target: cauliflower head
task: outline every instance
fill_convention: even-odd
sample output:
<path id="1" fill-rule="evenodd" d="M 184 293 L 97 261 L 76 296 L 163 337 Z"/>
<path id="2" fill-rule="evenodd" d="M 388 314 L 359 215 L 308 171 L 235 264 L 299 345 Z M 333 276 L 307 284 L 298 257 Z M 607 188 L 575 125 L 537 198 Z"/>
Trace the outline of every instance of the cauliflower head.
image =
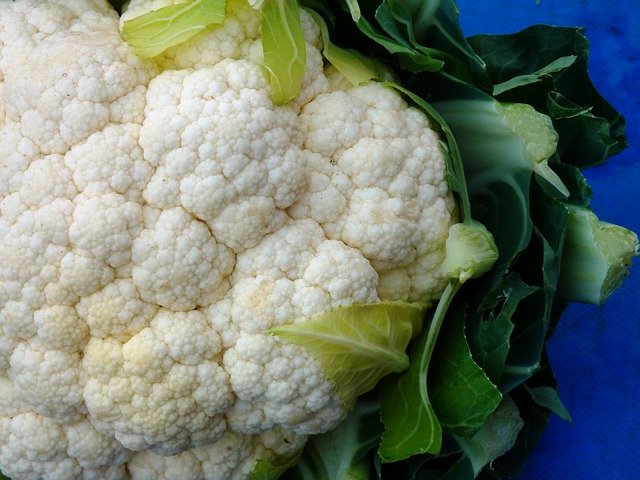
<path id="1" fill-rule="evenodd" d="M 447 185 L 442 147 L 425 114 L 407 105 L 395 91 L 375 82 L 350 88 L 332 80 L 323 63 L 320 31 L 306 12 L 301 12 L 307 50 L 306 71 L 300 95 L 285 106 L 274 106 L 262 61 L 259 13 L 244 0 L 229 0 L 226 20 L 151 60 L 137 57 L 119 35 L 119 17 L 104 0 L 22 0 L 0 3 L 0 388 L 0 469 L 13 479 L 199 479 L 218 480 L 247 478 L 259 459 L 273 461 L 294 455 L 310 435 L 330 430 L 348 410 L 316 359 L 303 348 L 267 332 L 272 327 L 296 323 L 341 306 L 387 300 L 431 302 L 439 297 L 446 282 L 442 270 L 447 229 L 455 222 L 455 203 Z M 170 0 L 131 0 L 123 19 L 177 2 Z"/>

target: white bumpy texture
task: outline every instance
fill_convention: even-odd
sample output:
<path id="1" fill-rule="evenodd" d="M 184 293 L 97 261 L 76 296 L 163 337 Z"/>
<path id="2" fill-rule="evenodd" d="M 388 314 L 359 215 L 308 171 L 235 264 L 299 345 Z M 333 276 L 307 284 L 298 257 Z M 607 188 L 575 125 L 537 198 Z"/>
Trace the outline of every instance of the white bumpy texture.
<path id="1" fill-rule="evenodd" d="M 295 322 L 342 305 L 388 299 L 428 302 L 440 296 L 444 281 L 440 272 L 448 228 L 455 219 L 454 202 L 448 190 L 441 146 L 426 117 L 380 83 L 341 89 L 325 75 L 318 28 L 305 12 L 302 17 L 307 43 L 307 70 L 301 94 L 287 106 L 274 106 L 261 62 L 260 15 L 243 0 L 228 0 L 226 21 L 149 61 L 137 57 L 119 36 L 119 17 L 104 0 L 22 0 L 0 2 L 0 469 L 14 480 L 133 479 L 218 480 L 247 478 L 259 459 L 274 460 L 294 455 L 309 435 L 332 429 L 346 412 L 318 363 L 301 348 L 264 333 L 272 326 Z M 174 0 L 132 0 L 125 18 L 171 4 Z"/>

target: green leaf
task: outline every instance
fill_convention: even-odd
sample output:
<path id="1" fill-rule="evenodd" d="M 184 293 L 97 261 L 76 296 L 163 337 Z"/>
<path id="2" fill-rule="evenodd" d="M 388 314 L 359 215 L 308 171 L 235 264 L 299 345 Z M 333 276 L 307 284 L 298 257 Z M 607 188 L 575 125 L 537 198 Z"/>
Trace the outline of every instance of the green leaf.
<path id="1" fill-rule="evenodd" d="M 522 472 L 528 458 L 531 454 L 544 431 L 548 423 L 549 415 L 549 410 L 533 401 L 529 395 L 521 391 L 512 393 L 512 398 L 516 401 L 523 424 L 513 447 L 506 453 L 502 456 L 494 460 L 491 464 L 491 472 L 497 474 L 496 478 L 517 478 Z"/>
<path id="2" fill-rule="evenodd" d="M 369 480 L 371 476 L 371 468 L 368 455 L 376 446 L 382 432 L 382 426 L 379 419 L 379 403 L 375 400 L 369 399 L 359 400 L 354 409 L 340 424 L 330 431 L 323 434 L 311 436 L 297 464 L 283 475 L 282 480 Z"/>
<path id="3" fill-rule="evenodd" d="M 472 207 L 471 212 L 473 218 L 481 222 L 494 236 L 499 253 L 496 269 L 497 274 L 505 271 L 529 242 L 532 228 L 529 212 L 529 194 L 532 166 L 527 155 L 525 142 L 511 128 L 499 110 L 499 105 L 495 100 L 476 89 L 453 79 L 440 85 L 448 89 L 452 99 L 440 101 L 433 104 L 451 130 L 456 139 L 464 167 L 466 182 Z"/>
<path id="4" fill-rule="evenodd" d="M 536 25 L 510 35 L 480 35 L 469 38 L 469 42 L 486 64 L 489 74 L 501 101 L 529 103 L 539 111 L 548 114 L 554 121 L 554 125 L 560 136 L 559 150 L 563 161 L 582 167 L 594 165 L 623 150 L 628 145 L 624 132 L 625 120 L 597 91 L 588 75 L 589 57 L 589 43 L 582 28 L 556 27 L 545 25 Z M 567 106 L 571 111 L 567 116 Z"/>
<path id="5" fill-rule="evenodd" d="M 274 462 L 264 459 L 259 459 L 249 475 L 249 480 L 276 480 L 280 478 L 282 474 L 295 465 L 298 460 L 298 455 L 280 462 Z"/>
<path id="6" fill-rule="evenodd" d="M 264 65 L 269 73 L 272 101 L 277 105 L 284 105 L 299 94 L 304 76 L 306 63 L 306 46 L 300 18 L 299 8 L 297 0 L 265 0 L 262 7 L 262 45 L 264 56 Z"/>
<path id="7" fill-rule="evenodd" d="M 279 336 L 291 343 L 305 347 L 309 353 L 319 361 L 327 377 L 335 386 L 338 393 L 346 405 L 352 405 L 358 396 L 372 389 L 382 377 L 393 372 L 400 372 L 409 367 L 409 358 L 405 352 L 410 341 L 420 330 L 426 306 L 424 304 L 400 302 L 380 302 L 380 303 L 342 307 L 306 321 L 272 328 L 268 332 Z"/>
<path id="8" fill-rule="evenodd" d="M 537 386 L 539 387 L 526 388 L 532 399 L 539 405 L 548 409 L 567 422 L 572 422 L 570 414 L 560 399 L 556 388 L 548 386 Z"/>
<path id="9" fill-rule="evenodd" d="M 480 318 L 475 321 L 467 322 L 468 341 L 473 357 L 489 378 L 496 385 L 500 385 L 510 347 L 510 337 L 514 329 L 512 318 L 520 302 L 529 295 L 535 292 L 537 288 L 528 285 L 523 282 L 518 274 L 512 273 L 504 278 L 487 296 L 484 301 L 492 303 L 490 312 L 487 318 Z"/>
<path id="10" fill-rule="evenodd" d="M 417 72 L 420 71 L 436 71 L 442 67 L 443 62 L 419 51 L 412 47 L 408 41 L 400 40 L 389 36 L 375 27 L 373 23 L 363 16 L 361 11 L 360 6 L 356 0 L 342 0 L 350 12 L 352 18 L 361 32 L 376 43 L 384 48 L 390 53 L 398 56 L 405 67 Z"/>
<path id="11" fill-rule="evenodd" d="M 467 343 L 464 329 L 465 317 L 464 303 L 456 302 L 449 311 L 446 319 L 447 328 L 442 331 L 438 339 L 429 371 L 428 385 L 432 404 L 442 428 L 446 433 L 467 436 L 479 428 L 498 405 L 502 397 L 500 393 L 473 359 Z"/>
<path id="12" fill-rule="evenodd" d="M 469 45 L 460 28 L 458 21 L 459 12 L 454 0 L 385 0 L 376 11 L 376 18 L 385 31 L 398 42 L 409 44 L 417 53 L 409 63 L 403 58 L 402 67 L 417 71 L 431 71 L 442 70 L 457 77 L 467 80 L 474 78 L 485 82 L 486 76 L 483 62 Z M 432 63 L 439 68 L 415 69 L 412 64 L 419 65 Z"/>
<path id="13" fill-rule="evenodd" d="M 143 57 L 154 57 L 170 47 L 183 43 L 205 29 L 208 25 L 222 23 L 225 16 L 225 8 L 226 0 L 193 0 L 190 2 L 167 6 L 147 13 L 124 22 L 122 29 L 122 35 L 125 40 L 133 49 L 135 53 Z"/>
<path id="14" fill-rule="evenodd" d="M 346 3 L 350 12 L 353 21 L 357 23 L 360 19 L 361 17 L 361 13 L 359 5 L 358 0 L 345 0 Z"/>
<path id="15" fill-rule="evenodd" d="M 507 396 L 502 401 L 499 406 L 487 419 L 479 430 L 471 438 L 455 437 L 463 450 L 464 456 L 468 458 L 473 468 L 474 478 L 478 475 L 483 468 L 497 458 L 503 455 L 513 447 L 524 424 L 517 407 L 511 398 Z M 444 477 L 453 479 L 455 477 Z"/>
<path id="16" fill-rule="evenodd" d="M 373 61 L 355 50 L 340 48 L 331 41 L 328 29 L 326 24 L 321 16 L 313 10 L 307 9 L 308 13 L 313 17 L 320 28 L 324 48 L 323 54 L 327 61 L 337 69 L 348 81 L 351 85 L 356 86 L 368 82 L 377 76 L 375 65 Z"/>
<path id="17" fill-rule="evenodd" d="M 379 456 L 383 462 L 393 462 L 406 459 L 414 455 L 425 453 L 437 454 L 440 450 L 442 441 L 442 430 L 429 399 L 428 395 L 422 396 L 420 386 L 422 378 L 426 376 L 426 372 L 422 371 L 420 359 L 424 357 L 428 350 L 427 335 L 418 340 L 418 346 L 412 351 L 410 368 L 405 373 L 397 377 L 389 377 L 381 381 L 380 386 L 381 418 L 385 426 L 385 430 L 379 448 Z"/>
<path id="18" fill-rule="evenodd" d="M 384 379 L 380 386 L 381 419 L 384 424 L 385 429 L 379 449 L 379 456 L 383 462 L 399 461 L 421 453 L 438 453 L 442 445 L 442 429 L 430 401 L 427 389 L 427 374 L 437 339 L 446 313 L 459 287 L 458 282 L 452 282 L 447 286 L 433 314 L 429 327 L 415 343 L 412 349 L 410 369 L 400 375 Z"/>
<path id="19" fill-rule="evenodd" d="M 519 75 L 511 78 L 501 83 L 494 85 L 493 90 L 493 95 L 496 97 L 518 87 L 525 86 L 538 82 L 542 82 L 547 77 L 560 72 L 569 67 L 574 63 L 577 57 L 574 55 L 569 55 L 555 59 L 549 64 L 530 74 Z"/>

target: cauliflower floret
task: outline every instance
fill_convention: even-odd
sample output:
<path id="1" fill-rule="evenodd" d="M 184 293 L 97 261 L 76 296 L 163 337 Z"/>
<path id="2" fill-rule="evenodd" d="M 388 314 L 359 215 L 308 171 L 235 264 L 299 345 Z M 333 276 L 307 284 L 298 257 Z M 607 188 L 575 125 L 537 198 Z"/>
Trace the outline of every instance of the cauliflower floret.
<path id="1" fill-rule="evenodd" d="M 17 397 L 30 404 L 35 411 L 59 423 L 69 423 L 77 421 L 86 413 L 83 396 L 85 373 L 80 367 L 80 356 L 78 352 L 70 352 L 52 349 L 45 343 L 36 338 L 31 341 L 19 343 L 14 350 L 10 360 L 11 367 L 10 374 L 14 382 Z"/>
<path id="2" fill-rule="evenodd" d="M 67 448 L 67 453 L 72 457 L 76 459 L 80 465 L 86 469 L 96 469 L 100 467 L 107 467 L 123 465 L 131 456 L 131 452 L 126 449 L 123 445 L 113 438 L 99 432 L 92 423 L 85 419 L 77 423 L 66 426 L 65 431 L 68 443 Z M 114 469 L 113 473 L 120 471 L 120 469 Z M 119 474 L 123 476 L 124 471 Z"/>
<path id="3" fill-rule="evenodd" d="M 217 243 L 203 223 L 197 221 L 180 207 L 163 211 L 153 227 L 142 231 L 139 237 L 134 240 L 132 247 L 132 259 L 133 263 L 132 278 L 143 299 L 171 309 L 184 311 L 193 309 L 198 305 L 209 305 L 226 287 L 225 277 L 233 270 L 234 257 L 228 248 Z"/>
<path id="4" fill-rule="evenodd" d="M 69 229 L 69 242 L 77 249 L 88 252 L 92 257 L 102 261 L 114 268 L 128 263 L 131 259 L 131 248 L 133 239 L 140 236 L 143 224 L 142 207 L 137 203 L 128 201 L 120 194 L 110 192 L 99 195 L 81 194 L 75 197 L 76 206 L 73 213 L 73 222 Z"/>
<path id="5" fill-rule="evenodd" d="M 93 134 L 84 142 L 74 147 L 65 155 L 64 160 L 66 166 L 73 174 L 73 185 L 82 190 L 90 187 L 95 192 L 115 192 L 120 194 L 130 201 L 140 202 L 142 193 L 154 171 L 153 167 L 145 160 L 138 140 L 139 136 L 140 125 L 132 123 L 110 124 L 105 129 Z"/>
<path id="6" fill-rule="evenodd" d="M 320 365 L 301 347 L 289 344 L 276 337 L 262 334 L 243 335 L 233 347 L 225 351 L 224 366 L 230 374 L 233 390 L 238 399 L 227 414 L 229 423 L 232 429 L 247 434 L 255 434 L 263 432 L 274 427 L 284 427 L 300 434 L 310 434 L 322 432 L 327 424 L 335 425 L 347 412 L 334 391 L 334 386 L 327 381 Z"/>
<path id="7" fill-rule="evenodd" d="M 374 83 L 352 88 L 326 79 L 320 30 L 306 10 L 300 13 L 306 45 L 306 69 L 300 94 L 287 105 L 274 106 L 263 62 L 260 12 L 243 0 L 228 0 L 225 20 L 150 60 L 138 58 L 120 36 L 118 19 L 105 0 L 0 2 L 0 381 L 0 468 L 16 480 L 246 479 L 260 459 L 277 462 L 295 456 L 309 436 L 335 427 L 348 409 L 318 360 L 304 349 L 268 332 L 274 327 L 300 323 L 336 307 L 382 300 L 433 300 L 441 293 L 445 236 L 456 215 L 439 143 L 424 114 L 408 106 L 396 92 Z M 121 21 L 173 3 L 177 0 L 131 0 Z"/>
<path id="8" fill-rule="evenodd" d="M 3 472 L 14 478 L 45 478 L 59 480 L 73 478 L 79 478 L 82 473 L 82 467 L 73 459 L 67 455 L 66 450 L 67 443 L 63 426 L 54 423 L 51 419 L 33 412 L 26 412 L 10 417 L 3 426 L 3 442 L 0 448 L 0 462 Z M 31 460 L 35 458 L 39 459 L 38 463 Z"/>
<path id="9" fill-rule="evenodd" d="M 32 161 L 38 159 L 39 149 L 31 140 L 24 137 L 21 132 L 21 128 L 19 122 L 4 121 L 0 129 L 0 155 L 2 168 L 0 170 L 0 201 L 10 194 L 19 190 L 22 184 L 22 178 L 24 173 Z M 0 101 L 4 106 L 4 94 Z M 5 118 L 4 114 L 1 118 Z"/>
<path id="10" fill-rule="evenodd" d="M 221 436 L 226 427 L 224 413 L 233 401 L 227 373 L 217 362 L 222 347 L 217 333 L 208 327 L 206 320 L 199 311 L 175 312 L 161 309 L 148 326 L 122 345 L 112 339 L 92 339 L 86 348 L 83 366 L 89 377 L 83 394 L 93 422 L 99 429 L 112 435 L 126 447 L 132 450 L 153 449 L 165 455 L 174 454 L 196 445 L 211 443 Z"/>
<path id="11" fill-rule="evenodd" d="M 334 240 L 322 240 L 322 230 L 318 224 L 310 220 L 292 220 L 286 226 L 264 238 L 259 245 L 238 255 L 237 267 L 234 273 L 233 286 L 229 294 L 231 298 L 231 323 L 243 332 L 259 333 L 277 325 L 294 322 L 298 319 L 305 319 L 344 304 L 374 302 L 377 298 L 376 291 L 377 273 L 359 251 Z"/>
<path id="12" fill-rule="evenodd" d="M 64 254 L 59 263 L 59 277 L 57 282 L 48 284 L 45 288 L 46 301 L 50 304 L 62 304 L 73 305 L 83 296 L 91 294 L 112 281 L 115 275 L 113 270 L 103 261 L 80 251 L 71 251 Z"/>
<path id="13" fill-rule="evenodd" d="M 0 434 L 5 441 L 0 445 L 0 463 L 5 474 L 16 480 L 27 478 L 39 478 L 55 480 L 67 480 L 71 478 L 81 478 L 85 480 L 125 480 L 129 478 L 125 465 L 131 455 L 118 441 L 97 431 L 89 421 L 85 420 L 67 425 L 61 425 L 54 422 L 49 418 L 31 411 L 29 405 L 19 399 L 16 395 L 11 381 L 5 377 L 0 377 L 0 384 L 3 394 L 0 400 Z M 39 459 L 34 463 L 33 458 Z"/>
<path id="14" fill-rule="evenodd" d="M 227 58 L 234 59 L 243 59 L 249 57 L 250 51 L 255 42 L 260 38 L 261 25 L 260 20 L 260 12 L 252 7 L 244 0 L 228 0 L 226 4 L 225 20 L 223 25 L 215 24 L 210 25 L 205 31 L 182 44 L 169 48 L 160 55 L 156 59 L 163 69 L 172 70 L 190 68 L 200 69 L 208 66 L 212 66 Z M 129 19 L 134 18 L 146 12 L 182 2 L 182 0 L 131 0 L 121 18 L 121 23 Z"/>
<path id="15" fill-rule="evenodd" d="M 278 429 L 274 429 L 257 436 L 247 436 L 228 430 L 217 442 L 205 447 L 198 447 L 170 457 L 162 457 L 150 452 L 137 453 L 128 464 L 134 478 L 141 480 L 172 480 L 180 478 L 200 480 L 238 479 L 247 478 L 254 467 L 256 457 L 272 460 L 293 456 L 304 444 L 307 437 Z"/>
<path id="16" fill-rule="evenodd" d="M 29 210 L 33 211 L 50 204 L 58 198 L 72 198 L 79 192 L 71 180 L 72 172 L 64 164 L 63 156 L 58 155 L 51 155 L 31 162 L 22 176 L 20 189 L 7 196 L 0 202 L 0 210 L 5 219 L 15 222 L 18 216 Z"/>
<path id="17" fill-rule="evenodd" d="M 425 115 L 410 107 L 393 91 L 382 85 L 373 83 L 343 91 L 336 91 L 318 96 L 304 107 L 299 117 L 306 135 L 305 146 L 317 154 L 310 163 L 311 171 L 310 187 L 287 212 L 295 218 L 312 218 L 321 224 L 327 237 L 337 239 L 360 250 L 384 279 L 378 291 L 380 298 L 428 301 L 438 298 L 445 281 L 439 272 L 444 256 L 444 242 L 448 233 L 448 226 L 455 220 L 453 199 L 449 194 L 442 148 Z M 396 272 L 392 277 L 384 274 L 391 270 Z M 413 268 L 417 262 L 421 269 Z"/>
<path id="18" fill-rule="evenodd" d="M 122 41 L 117 30 L 117 19 L 111 16 L 93 14 L 83 22 L 74 23 L 72 28 L 65 29 L 59 28 L 44 37 L 31 48 L 20 48 L 8 49 L 3 52 L 3 62 L 7 64 L 4 74 L 5 109 L 7 117 L 20 123 L 22 134 L 33 141 L 43 153 L 64 153 L 71 147 L 86 139 L 89 135 L 103 128 L 111 119 L 110 104 L 133 91 L 140 83 L 147 84 L 156 71 L 152 63 L 139 60 Z"/>
<path id="19" fill-rule="evenodd" d="M 79 317 L 85 322 L 90 331 L 91 337 L 103 339 L 109 337 L 113 337 L 123 343 L 147 326 L 159 308 L 158 304 L 142 301 L 138 290 L 131 279 L 118 279 L 93 294 L 82 298 L 75 307 Z"/>
<path id="20" fill-rule="evenodd" d="M 293 203 L 306 184 L 306 153 L 300 148 L 302 140 L 296 127 L 296 114 L 287 108 L 274 108 L 271 103 L 266 81 L 258 66 L 246 61 L 225 60 L 215 66 L 187 74 L 183 71 L 164 72 L 151 83 L 147 96 L 159 98 L 148 104 L 140 138 L 146 158 L 158 167 L 144 192 L 144 197 L 150 205 L 163 209 L 180 206 L 207 223 L 218 240 L 237 252 L 253 246 L 266 234 L 281 227 L 287 217 L 283 210 Z M 173 126 L 167 133 L 166 124 Z"/>
<path id="21" fill-rule="evenodd" d="M 37 334 L 41 345 L 48 349 L 72 352 L 81 351 L 88 339 L 89 334 L 89 330 L 86 323 L 79 318 L 74 308 L 62 305 L 54 305 L 45 307 L 34 312 L 34 324 L 37 329 Z"/>

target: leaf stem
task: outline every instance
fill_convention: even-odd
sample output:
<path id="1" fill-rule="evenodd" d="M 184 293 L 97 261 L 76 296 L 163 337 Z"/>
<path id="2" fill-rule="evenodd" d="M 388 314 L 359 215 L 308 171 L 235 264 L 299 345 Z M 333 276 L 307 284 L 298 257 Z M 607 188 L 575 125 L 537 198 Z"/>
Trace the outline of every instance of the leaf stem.
<path id="1" fill-rule="evenodd" d="M 437 305 L 430 323 L 426 341 L 426 347 L 422 354 L 420 361 L 420 371 L 426 373 L 420 376 L 419 383 L 419 389 L 422 400 L 425 406 L 429 405 L 427 386 L 427 376 L 428 368 L 435 346 L 436 340 L 440 331 L 447 311 L 461 284 L 458 280 L 452 280 L 447 285 Z"/>

